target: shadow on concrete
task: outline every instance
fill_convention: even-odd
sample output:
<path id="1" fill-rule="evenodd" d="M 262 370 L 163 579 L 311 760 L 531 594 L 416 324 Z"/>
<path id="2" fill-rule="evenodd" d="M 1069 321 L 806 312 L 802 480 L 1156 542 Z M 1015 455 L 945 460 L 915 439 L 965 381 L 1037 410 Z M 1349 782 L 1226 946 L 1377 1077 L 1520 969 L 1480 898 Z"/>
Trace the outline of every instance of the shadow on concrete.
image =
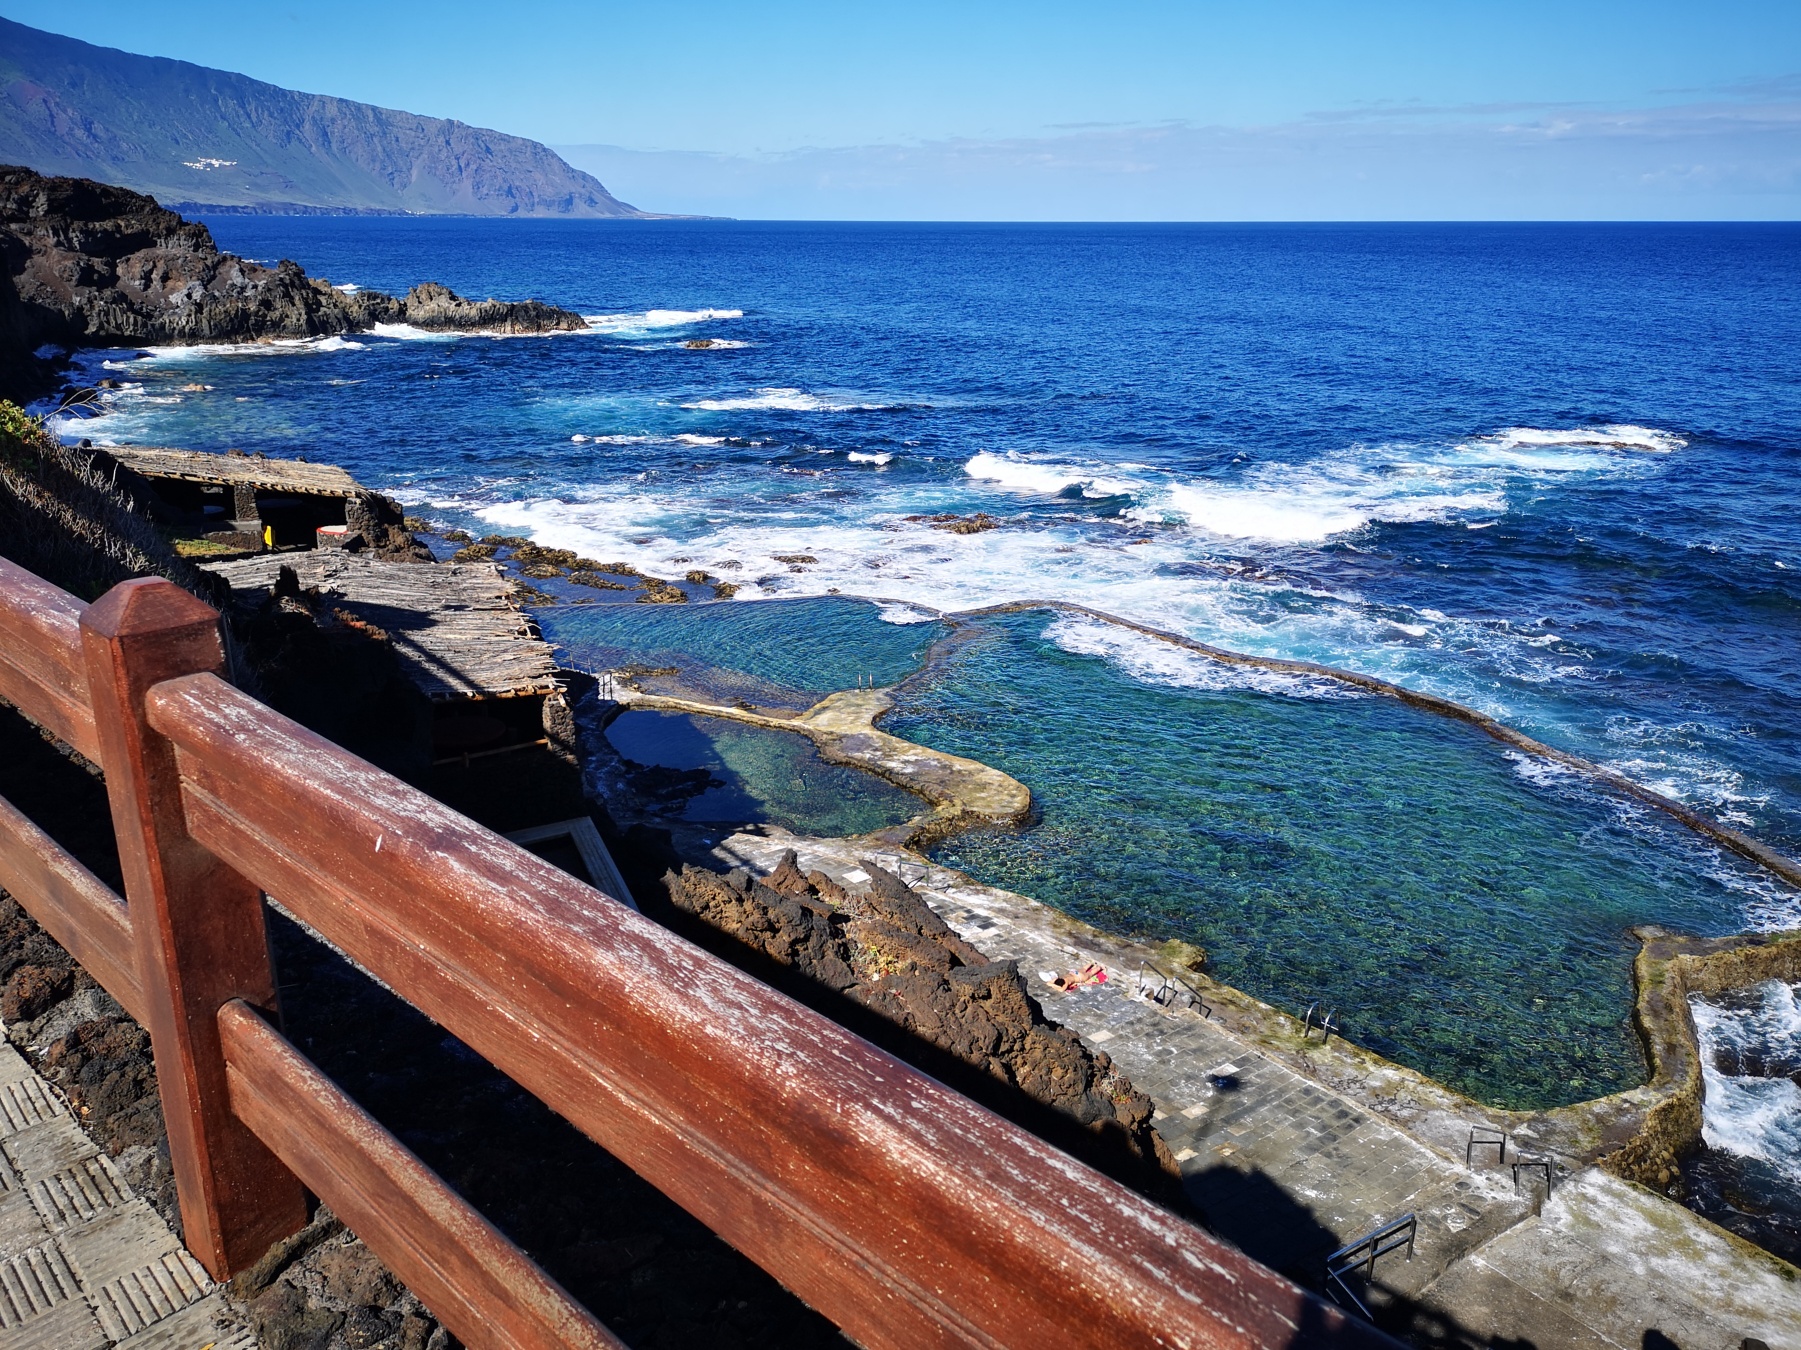
<path id="1" fill-rule="evenodd" d="M 1319 1294 L 1324 1292 L 1324 1258 L 1341 1244 L 1337 1236 L 1264 1173 L 1220 1164 L 1185 1175 L 1183 1184 L 1192 1204 L 1206 1215 L 1212 1231 L 1261 1263 Z"/>

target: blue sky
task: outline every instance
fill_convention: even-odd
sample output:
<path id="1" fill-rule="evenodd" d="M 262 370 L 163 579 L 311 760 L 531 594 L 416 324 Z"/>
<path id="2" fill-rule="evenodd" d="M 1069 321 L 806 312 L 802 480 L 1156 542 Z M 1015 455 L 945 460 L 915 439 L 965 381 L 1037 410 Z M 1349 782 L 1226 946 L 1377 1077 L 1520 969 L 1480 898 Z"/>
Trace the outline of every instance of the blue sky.
<path id="1" fill-rule="evenodd" d="M 1077 219 L 1794 218 L 1801 213 L 1801 3 L 1476 3 L 1038 4 L 588 3 L 183 3 L 179 16 L 139 3 L 0 0 L 6 17 L 106 45 L 231 69 L 273 82 L 493 127 L 553 143 L 627 199 L 651 209 L 772 217 Z"/>

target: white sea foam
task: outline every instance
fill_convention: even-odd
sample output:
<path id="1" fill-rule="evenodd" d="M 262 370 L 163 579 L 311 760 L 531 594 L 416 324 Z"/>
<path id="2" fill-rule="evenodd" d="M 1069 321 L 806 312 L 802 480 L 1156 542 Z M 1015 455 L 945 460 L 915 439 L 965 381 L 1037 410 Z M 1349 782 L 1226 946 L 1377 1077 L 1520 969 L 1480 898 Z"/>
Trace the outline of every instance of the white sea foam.
<path id="1" fill-rule="evenodd" d="M 884 622 L 901 626 L 908 626 L 931 622 L 939 617 L 936 612 L 917 606 L 906 604 L 887 602 L 878 605 L 878 617 Z"/>
<path id="2" fill-rule="evenodd" d="M 1101 657 L 1142 683 L 1201 690 L 1247 690 L 1312 699 L 1364 697 L 1364 691 L 1341 680 L 1226 662 L 1124 626 L 1082 615 L 1060 614 L 1044 629 L 1043 636 L 1068 653 Z"/>
<path id="3" fill-rule="evenodd" d="M 1723 1072 L 1720 1062 L 1741 1068 L 1752 1067 L 1746 1060 L 1785 1066 L 1801 1064 L 1801 1006 L 1797 1002 L 1797 988 L 1773 979 L 1756 988 L 1756 1001 L 1747 1007 L 1727 1008 L 1693 997 L 1690 1004 L 1702 1050 L 1704 1140 L 1711 1148 L 1758 1160 L 1775 1170 L 1788 1183 L 1801 1188 L 1801 1087 L 1788 1077 Z"/>
<path id="4" fill-rule="evenodd" d="M 744 396 L 703 399 L 682 404 L 683 409 L 710 412 L 768 410 L 779 411 L 876 411 L 893 405 L 858 400 L 851 396 L 808 393 L 796 388 L 767 387 Z"/>
<path id="5" fill-rule="evenodd" d="M 885 466 L 893 462 L 895 455 L 891 452 L 868 452 L 852 451 L 847 454 L 847 460 L 852 463 L 861 463 L 879 466 Z"/>
<path id="6" fill-rule="evenodd" d="M 1303 544 L 1340 536 L 1374 523 L 1452 522 L 1483 529 L 1508 510 L 1510 492 L 1521 487 L 1549 484 L 1571 476 L 1645 472 L 1650 457 L 1671 453 L 1686 444 L 1679 437 L 1654 429 L 1624 425 L 1564 431 L 1518 428 L 1438 446 L 1355 446 L 1300 462 L 1268 461 L 1205 478 L 1187 478 L 1132 464 L 1089 465 L 1016 454 L 977 453 L 964 467 L 969 476 L 1013 491 L 1051 495 L 1079 492 L 1084 497 L 1128 496 L 1133 500 L 1127 518 L 1145 522 L 1181 525 L 1221 537 Z"/>
<path id="7" fill-rule="evenodd" d="M 1623 449 L 1669 453 L 1684 447 L 1688 443 L 1674 434 L 1661 430 L 1628 424 L 1612 424 L 1599 427 L 1553 430 L 1525 427 L 1507 428 L 1486 439 L 1506 445 L 1537 446 L 1595 445 Z"/>
<path id="8" fill-rule="evenodd" d="M 1014 452 L 1001 455 L 985 451 L 974 455 L 963 467 L 970 477 L 995 483 L 1012 490 L 1038 494 L 1055 495 L 1077 488 L 1084 497 L 1099 498 L 1130 494 L 1140 485 L 1116 475 L 1108 468 L 1079 466 L 1023 457 Z"/>
<path id="9" fill-rule="evenodd" d="M 370 330 L 376 336 L 395 340 L 418 341 L 434 341 L 445 342 L 457 340 L 466 335 L 456 332 L 426 330 L 407 323 L 375 323 Z"/>
<path id="10" fill-rule="evenodd" d="M 738 309 L 706 308 L 694 310 L 656 309 L 634 313 L 583 315 L 591 331 L 609 334 L 621 335 L 694 325 L 705 322 L 741 318 L 743 312 Z"/>
<path id="11" fill-rule="evenodd" d="M 366 344 L 338 335 L 320 338 L 270 339 L 233 343 L 210 343 L 149 347 L 142 349 L 142 354 L 133 363 L 181 364 L 224 357 L 231 358 L 288 355 L 363 349 Z M 126 366 L 109 362 L 107 367 L 118 369 Z"/>
<path id="12" fill-rule="evenodd" d="M 675 443 L 688 446 L 716 446 L 726 443 L 727 438 L 722 436 L 709 436 L 690 433 L 680 433 L 672 438 Z"/>

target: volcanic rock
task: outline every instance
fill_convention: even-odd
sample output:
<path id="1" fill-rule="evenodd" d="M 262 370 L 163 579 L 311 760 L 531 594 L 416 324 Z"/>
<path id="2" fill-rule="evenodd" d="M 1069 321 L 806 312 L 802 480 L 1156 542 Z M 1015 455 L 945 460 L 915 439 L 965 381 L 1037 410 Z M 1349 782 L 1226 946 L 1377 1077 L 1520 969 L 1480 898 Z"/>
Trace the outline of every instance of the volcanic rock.
<path id="1" fill-rule="evenodd" d="M 304 339 L 365 330 L 380 322 L 403 322 L 434 330 L 459 329 L 513 333 L 577 330 L 586 326 L 580 315 L 537 302 L 468 302 L 439 284 L 416 286 L 403 301 L 369 289 L 345 294 L 286 260 L 271 268 L 219 250 L 205 224 L 187 221 L 146 196 L 84 179 L 46 177 L 22 167 L 0 167 L 0 347 L 22 355 L 48 344 L 66 347 Z"/>
<path id="2" fill-rule="evenodd" d="M 1088 1049 L 1075 1032 L 1048 1020 L 1012 961 L 996 962 L 957 936 L 913 890 L 872 862 L 863 864 L 871 876 L 867 892 L 850 892 L 819 871 L 803 874 L 792 851 L 761 881 L 740 868 L 724 875 L 690 865 L 663 878 L 673 906 L 802 980 L 779 981 L 783 987 L 994 1109 L 1125 1182 L 1180 1209 L 1179 1170 L 1151 1122 L 1153 1104 L 1105 1055 Z M 875 1017 L 846 1019 L 843 1004 L 824 995 L 836 995 Z M 947 1075 L 947 1059 L 965 1070 Z"/>

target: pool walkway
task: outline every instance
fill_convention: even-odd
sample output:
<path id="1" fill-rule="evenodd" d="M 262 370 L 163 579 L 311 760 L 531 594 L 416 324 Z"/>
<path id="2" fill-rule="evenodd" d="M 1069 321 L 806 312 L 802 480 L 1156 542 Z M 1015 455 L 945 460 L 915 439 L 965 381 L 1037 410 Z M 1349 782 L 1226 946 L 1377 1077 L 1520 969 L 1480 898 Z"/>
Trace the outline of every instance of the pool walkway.
<path id="1" fill-rule="evenodd" d="M 1385 1222 L 1411 1212 L 1419 1220 L 1414 1254 L 1384 1257 L 1369 1294 L 1383 1321 L 1422 1344 L 1446 1346 L 1738 1350 L 1748 1342 L 1801 1350 L 1801 1273 L 1672 1202 L 1593 1167 L 1563 1162 L 1548 1199 L 1542 1172 L 1523 1172 L 1517 1184 L 1490 1147 L 1465 1165 L 1466 1135 L 1451 1149 L 1443 1121 L 1423 1140 L 1323 1082 L 1297 1071 L 1212 1017 L 1135 997 L 1136 971 L 1120 966 L 1120 952 L 1083 944 L 1084 931 L 1045 906 L 926 863 L 917 855 L 853 841 L 805 839 L 773 831 L 729 836 L 712 851 L 717 861 L 766 873 L 793 846 L 804 869 L 816 868 L 854 888 L 871 861 L 901 875 L 963 937 L 994 958 L 1017 960 L 1051 1016 L 1109 1055 L 1157 1105 L 1157 1126 L 1179 1161 L 1186 1188 L 1217 1234 L 1296 1281 L 1320 1289 L 1326 1255 Z M 1059 995 L 1038 979 L 1040 972 L 1072 971 L 1091 959 L 1108 967 L 1108 983 Z"/>

